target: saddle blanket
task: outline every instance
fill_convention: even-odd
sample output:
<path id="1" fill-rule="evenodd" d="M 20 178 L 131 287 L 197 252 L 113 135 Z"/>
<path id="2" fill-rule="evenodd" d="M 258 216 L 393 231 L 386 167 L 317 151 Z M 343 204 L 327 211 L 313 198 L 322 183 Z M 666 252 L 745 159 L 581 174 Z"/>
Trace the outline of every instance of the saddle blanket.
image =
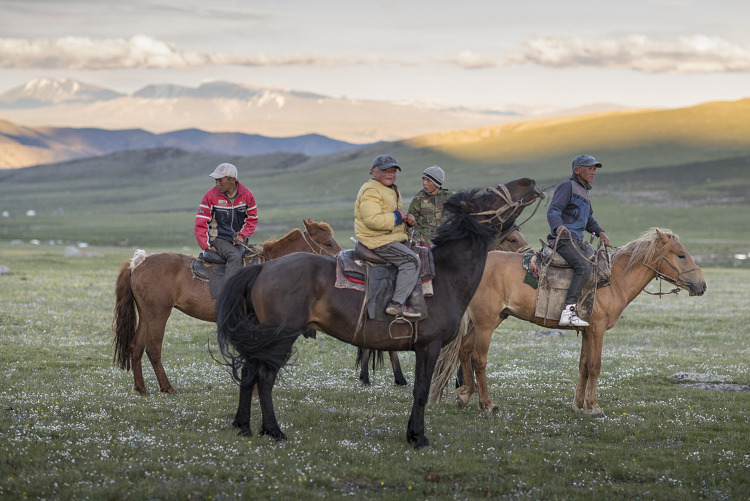
<path id="1" fill-rule="evenodd" d="M 558 321 L 564 307 L 565 297 L 574 273 L 573 269 L 564 258 L 555 252 L 549 247 L 545 247 L 541 252 L 524 254 L 523 265 L 527 272 L 523 281 L 537 290 L 534 317 L 543 319 L 545 324 L 547 320 Z M 585 243 L 584 255 L 593 262 L 591 274 L 585 282 L 577 307 L 577 315 L 584 320 L 588 320 L 593 312 L 596 290 L 610 284 L 610 277 L 611 267 L 609 255 L 603 250 L 596 252 L 590 244 Z"/>
<path id="2" fill-rule="evenodd" d="M 346 288 L 366 292 L 368 317 L 373 320 L 392 321 L 394 317 L 386 314 L 385 309 L 393 294 L 398 269 L 392 264 L 374 264 L 363 259 L 354 249 L 339 252 L 337 259 L 335 288 Z M 430 249 L 426 247 L 416 247 L 412 250 L 418 253 L 422 264 L 420 270 L 420 278 L 409 298 L 408 303 L 422 314 L 422 319 L 426 319 L 428 315 L 424 299 L 423 286 L 429 284 L 434 277 L 434 263 Z"/>

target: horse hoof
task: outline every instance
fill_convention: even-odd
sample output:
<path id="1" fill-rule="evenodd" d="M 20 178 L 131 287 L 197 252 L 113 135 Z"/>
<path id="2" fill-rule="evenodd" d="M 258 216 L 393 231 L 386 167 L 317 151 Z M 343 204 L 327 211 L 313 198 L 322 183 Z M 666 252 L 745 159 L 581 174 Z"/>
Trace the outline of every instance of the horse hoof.
<path id="1" fill-rule="evenodd" d="M 417 450 L 425 449 L 430 448 L 430 443 L 428 439 L 423 436 L 415 442 L 414 449 Z"/>
<path id="2" fill-rule="evenodd" d="M 260 432 L 260 436 L 268 435 L 276 441 L 287 440 L 287 436 L 279 429 L 271 431 L 263 427 Z"/>
<path id="3" fill-rule="evenodd" d="M 133 389 L 133 393 L 138 393 L 136 394 L 147 396 L 149 395 L 149 391 L 144 387 L 143 388 L 135 387 Z"/>
<path id="4" fill-rule="evenodd" d="M 399 379 L 395 380 L 395 385 L 400 386 L 408 386 L 409 382 L 404 379 L 405 380 L 397 380 Z"/>
<path id="5" fill-rule="evenodd" d="M 170 386 L 169 388 L 163 389 L 160 390 L 161 393 L 165 393 L 173 395 L 175 395 L 178 393 L 174 388 Z"/>
<path id="6" fill-rule="evenodd" d="M 250 437 L 254 434 L 253 433 L 249 425 L 241 425 L 243 426 L 238 426 L 240 429 L 237 436 Z"/>

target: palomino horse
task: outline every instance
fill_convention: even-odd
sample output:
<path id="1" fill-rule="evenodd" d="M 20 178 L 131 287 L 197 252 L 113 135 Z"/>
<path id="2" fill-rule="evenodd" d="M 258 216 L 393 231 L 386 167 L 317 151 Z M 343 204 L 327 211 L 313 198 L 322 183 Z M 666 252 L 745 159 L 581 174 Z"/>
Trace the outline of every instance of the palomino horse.
<path id="1" fill-rule="evenodd" d="M 113 323 L 115 352 L 114 361 L 123 371 L 132 369 L 134 380 L 134 391 L 143 394 L 148 394 L 142 372 L 141 360 L 145 349 L 156 375 L 161 392 L 176 393 L 168 379 L 161 360 L 161 353 L 165 327 L 173 307 L 196 319 L 212 322 L 216 320 L 215 301 L 211 297 L 208 283 L 193 278 L 190 267 L 195 258 L 177 253 L 159 253 L 147 257 L 141 261 L 134 258 L 122 265 L 115 287 L 116 300 Z M 308 218 L 304 223 L 305 231 L 296 228 L 280 239 L 266 241 L 258 257 L 262 260 L 269 260 L 294 252 L 306 252 L 334 256 L 342 250 L 333 236 L 333 229 L 325 222 L 315 222 Z"/>
<path id="2" fill-rule="evenodd" d="M 703 274 L 678 239 L 677 235 L 666 229 L 651 228 L 635 240 L 615 250 L 612 257 L 611 285 L 597 289 L 589 327 L 582 328 L 582 344 L 579 365 L 579 377 L 573 404 L 576 410 L 589 412 L 593 415 L 604 415 L 597 401 L 597 383 L 601 367 L 602 344 L 604 333 L 616 324 L 626 306 L 655 278 L 662 279 L 676 286 L 675 293 L 681 289 L 687 290 L 690 296 L 703 295 L 707 286 Z M 430 403 L 438 402 L 459 358 L 465 376 L 463 385 L 456 390 L 459 407 L 465 407 L 474 391 L 474 380 L 470 368 L 473 363 L 478 388 L 480 410 L 497 411 L 489 396 L 485 372 L 491 336 L 496 327 L 509 316 L 560 329 L 555 321 L 534 320 L 536 290 L 523 282 L 526 271 L 522 266 L 523 255 L 493 251 L 489 256 L 481 283 L 466 312 L 470 325 L 464 329 L 454 346 L 448 346 L 442 351 L 446 361 L 435 372 L 436 383 L 430 394 Z M 454 348 L 460 343 L 460 350 Z"/>
<path id="3" fill-rule="evenodd" d="M 274 411 L 272 393 L 278 371 L 289 360 L 295 340 L 301 335 L 309 335 L 318 330 L 350 344 L 366 348 L 396 351 L 413 350 L 416 354 L 413 404 L 406 434 L 407 441 L 420 448 L 430 445 L 424 433 L 424 412 L 435 363 L 441 347 L 455 337 L 462 317 L 481 279 L 489 246 L 500 231 L 511 226 L 519 213 L 540 195 L 532 179 L 521 179 L 493 188 L 458 193 L 446 201 L 445 208 L 452 216 L 438 230 L 433 249 L 436 273 L 433 282 L 434 296 L 425 299 L 429 317 L 414 324 L 371 320 L 360 315 L 365 294 L 359 291 L 334 287 L 337 262 L 333 258 L 298 253 L 242 270 L 228 280 L 217 301 L 217 337 L 220 350 L 240 385 L 239 405 L 233 424 L 240 429 L 240 435 L 251 435 L 250 414 L 253 387 L 257 382 L 262 416 L 261 435 L 268 434 L 277 440 L 286 438 L 280 429 Z"/>
<path id="4" fill-rule="evenodd" d="M 525 253 L 531 251 L 532 249 L 516 225 L 502 233 L 493 243 L 490 250 Z M 372 350 L 359 348 L 357 353 L 356 366 L 360 366 L 360 371 L 359 378 L 363 385 L 370 386 L 369 370 L 368 366 Z M 405 386 L 409 383 L 404 376 L 401 368 L 397 351 L 388 352 L 394 377 L 395 384 L 399 386 Z M 376 351 L 375 355 L 372 359 L 372 369 L 374 370 L 379 366 L 383 365 L 383 351 Z"/>

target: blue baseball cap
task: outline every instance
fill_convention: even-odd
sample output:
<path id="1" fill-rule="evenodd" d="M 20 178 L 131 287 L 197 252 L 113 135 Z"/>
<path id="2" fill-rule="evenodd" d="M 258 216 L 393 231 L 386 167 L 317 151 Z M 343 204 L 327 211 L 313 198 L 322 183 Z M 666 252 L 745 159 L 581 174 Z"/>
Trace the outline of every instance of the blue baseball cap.
<path id="1" fill-rule="evenodd" d="M 598 168 L 602 168 L 602 163 L 598 162 L 593 156 L 584 154 L 576 157 L 575 158 L 572 163 L 572 169 L 574 170 L 579 167 L 584 166 L 594 166 Z"/>

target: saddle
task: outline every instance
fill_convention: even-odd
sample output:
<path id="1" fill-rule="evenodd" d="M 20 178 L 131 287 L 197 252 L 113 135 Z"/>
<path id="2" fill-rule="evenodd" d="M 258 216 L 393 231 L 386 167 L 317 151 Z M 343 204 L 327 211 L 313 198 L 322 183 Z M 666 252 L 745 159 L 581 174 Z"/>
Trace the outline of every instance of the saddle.
<path id="1" fill-rule="evenodd" d="M 527 271 L 527 276 L 524 281 L 537 289 L 534 318 L 542 320 L 542 324 L 546 326 L 547 320 L 558 321 L 565 306 L 564 302 L 574 271 L 568 262 L 550 246 L 542 240 L 542 250 L 534 254 L 526 254 L 524 261 L 524 267 Z M 582 251 L 584 256 L 592 262 L 592 271 L 585 283 L 577 307 L 577 313 L 580 318 L 587 321 L 593 312 L 596 290 L 610 284 L 611 262 L 609 255 L 604 248 L 596 251 L 589 242 L 584 242 Z"/>
<path id="2" fill-rule="evenodd" d="M 204 250 L 193 260 L 190 266 L 193 279 L 209 283 L 210 293 L 212 300 L 217 298 L 223 286 L 225 279 L 226 259 L 214 251 Z M 261 252 L 255 245 L 249 244 L 250 250 L 243 248 L 243 266 L 248 266 L 262 262 Z"/>
<path id="3" fill-rule="evenodd" d="M 336 278 L 335 287 L 353 289 L 366 293 L 366 308 L 370 319 L 391 322 L 394 317 L 385 313 L 385 309 L 393 294 L 397 272 L 397 268 L 357 241 L 354 249 L 340 251 L 337 257 Z M 431 250 L 427 247 L 416 246 L 411 249 L 419 255 L 421 263 L 419 279 L 408 300 L 409 304 L 422 314 L 422 319 L 427 318 L 427 310 L 424 298 L 432 295 L 431 281 L 434 277 L 434 262 Z M 425 284 L 428 284 L 425 292 Z"/>

